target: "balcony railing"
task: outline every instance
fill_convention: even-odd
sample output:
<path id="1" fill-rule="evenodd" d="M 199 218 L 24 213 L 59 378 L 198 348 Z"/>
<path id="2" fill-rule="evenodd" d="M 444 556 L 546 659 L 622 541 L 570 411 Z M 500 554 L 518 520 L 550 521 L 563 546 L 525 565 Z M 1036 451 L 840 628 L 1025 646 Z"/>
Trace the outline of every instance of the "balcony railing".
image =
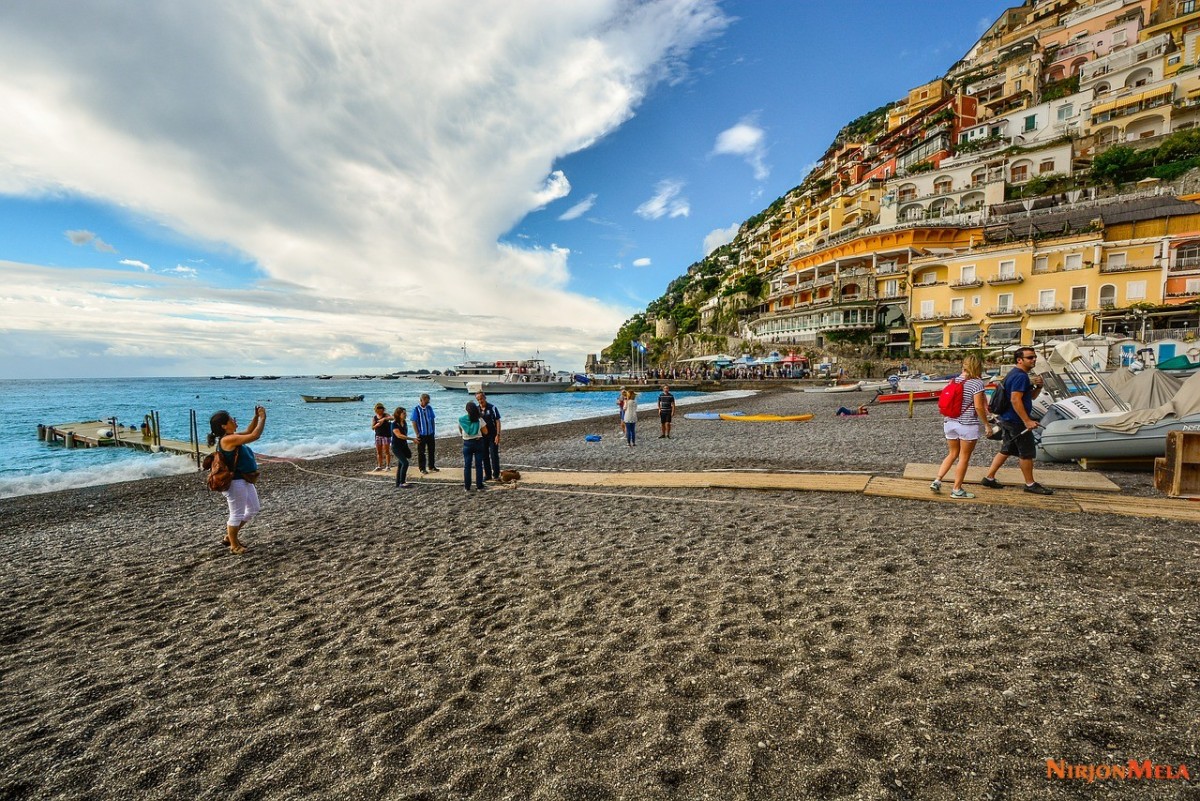
<path id="1" fill-rule="evenodd" d="M 887 265 L 876 268 L 875 273 L 878 276 L 883 276 L 906 272 L 907 272 L 907 266 L 893 265 Z"/>
<path id="2" fill-rule="evenodd" d="M 999 285 L 1021 283 L 1024 279 L 1023 274 L 1019 273 L 1014 273 L 1010 274 L 1002 274 L 988 278 L 986 282 L 990 285 Z"/>
<path id="3" fill-rule="evenodd" d="M 1080 311 L 1087 310 L 1088 306 L 1086 300 L 1072 299 L 1070 302 L 1070 310 L 1075 311 Z"/>
<path id="4" fill-rule="evenodd" d="M 897 290 L 899 291 L 888 293 L 882 293 L 877 296 L 880 301 L 890 301 L 906 299 L 909 295 L 908 291 L 904 290 Z"/>
<path id="5" fill-rule="evenodd" d="M 1165 292 L 1165 297 L 1171 298 L 1190 297 L 1200 297 L 1200 290 L 1181 290 L 1177 291 Z"/>
<path id="6" fill-rule="evenodd" d="M 936 313 L 922 314 L 918 313 L 910 318 L 912 322 L 916 323 L 919 322 L 931 322 L 943 319 Z"/>
<path id="7" fill-rule="evenodd" d="M 1009 306 L 1005 306 L 1001 307 L 993 307 L 986 312 L 986 316 L 991 317 L 1009 317 L 1020 316 L 1024 313 L 1020 309 Z"/>
<path id="8" fill-rule="evenodd" d="M 942 313 L 937 315 L 938 319 L 950 321 L 957 320 L 971 319 L 973 315 L 969 312 L 964 310 L 962 311 L 953 311 Z"/>
<path id="9" fill-rule="evenodd" d="M 1100 265 L 1100 273 L 1115 273 L 1152 270 L 1159 270 L 1158 266 L 1146 264 L 1121 264 L 1111 265 L 1106 262 Z M 1194 269 L 1200 269 L 1199 266 Z"/>
<path id="10" fill-rule="evenodd" d="M 1028 314 L 1035 315 L 1044 314 L 1061 313 L 1065 310 L 1063 305 L 1058 303 L 1051 304 L 1033 304 L 1027 305 L 1025 310 Z"/>
<path id="11" fill-rule="evenodd" d="M 950 283 L 950 287 L 953 289 L 967 289 L 979 287 L 983 285 L 982 279 L 978 278 L 973 278 L 969 279 L 964 279 Z"/>
<path id="12" fill-rule="evenodd" d="M 1188 257 L 1180 257 L 1176 259 L 1174 263 L 1169 266 L 1169 272 L 1176 272 L 1200 271 L 1200 256 L 1190 256 Z"/>

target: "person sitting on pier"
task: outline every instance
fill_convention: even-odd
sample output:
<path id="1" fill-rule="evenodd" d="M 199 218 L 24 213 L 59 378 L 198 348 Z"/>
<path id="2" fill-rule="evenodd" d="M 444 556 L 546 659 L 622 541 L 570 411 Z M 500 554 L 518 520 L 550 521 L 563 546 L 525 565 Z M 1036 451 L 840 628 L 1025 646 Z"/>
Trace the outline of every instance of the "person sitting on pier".
<path id="1" fill-rule="evenodd" d="M 232 468 L 234 476 L 229 489 L 222 493 L 226 498 L 229 511 L 224 542 L 229 545 L 232 553 L 240 554 L 246 551 L 239 539 L 240 532 L 261 508 L 255 484 L 258 477 L 258 466 L 253 452 L 247 445 L 259 439 L 265 426 L 266 412 L 265 407 L 257 406 L 251 423 L 244 431 L 237 431 L 236 419 L 223 409 L 210 417 L 210 433 L 208 437 L 208 444 L 217 448 L 218 458 L 222 458 Z"/>

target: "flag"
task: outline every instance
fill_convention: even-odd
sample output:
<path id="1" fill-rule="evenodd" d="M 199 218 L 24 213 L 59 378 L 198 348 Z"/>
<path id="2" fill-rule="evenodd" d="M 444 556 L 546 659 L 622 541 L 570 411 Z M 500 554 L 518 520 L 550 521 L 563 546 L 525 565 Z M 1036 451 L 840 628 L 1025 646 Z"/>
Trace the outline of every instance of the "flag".
<path id="1" fill-rule="evenodd" d="M 643 354 L 647 352 L 646 346 L 638 340 L 634 340 L 632 343 L 634 347 L 638 349 Z"/>

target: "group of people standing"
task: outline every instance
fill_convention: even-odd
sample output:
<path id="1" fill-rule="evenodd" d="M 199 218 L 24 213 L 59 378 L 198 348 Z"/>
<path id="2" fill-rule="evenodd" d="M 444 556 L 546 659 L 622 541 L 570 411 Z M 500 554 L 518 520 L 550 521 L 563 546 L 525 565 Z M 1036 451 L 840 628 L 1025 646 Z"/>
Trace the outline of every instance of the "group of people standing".
<path id="1" fill-rule="evenodd" d="M 636 392 L 622 387 L 617 403 L 619 410 L 619 425 L 628 447 L 636 447 L 636 429 L 638 418 L 638 401 Z M 659 414 L 661 432 L 659 438 L 670 438 L 673 414 L 675 406 L 675 397 L 671 394 L 669 386 L 664 384 L 661 388 L 661 392 L 657 399 L 657 407 Z"/>
<path id="2" fill-rule="evenodd" d="M 377 464 L 375 471 L 391 470 L 394 457 L 397 466 L 395 487 L 408 489 L 412 486 L 406 479 L 412 458 L 411 443 L 416 442 L 418 466 L 421 475 L 440 471 L 436 464 L 436 416 L 428 394 L 422 394 L 411 415 L 412 431 L 410 435 L 407 409 L 398 406 L 390 415 L 382 403 L 376 404 L 370 426 L 374 434 Z M 499 409 L 487 400 L 485 393 L 479 392 L 466 405 L 464 414 L 458 420 L 458 429 L 463 441 L 464 481 L 467 490 L 471 490 L 471 472 L 474 465 L 476 489 L 485 489 L 484 481 L 500 478 L 499 449 L 501 418 Z"/>
<path id="3" fill-rule="evenodd" d="M 1001 447 L 981 481 L 984 487 L 998 489 L 1004 487 L 996 478 L 997 473 L 1010 456 L 1017 456 L 1024 483 L 1024 491 L 1032 494 L 1051 495 L 1053 491 L 1034 480 L 1033 463 L 1037 453 L 1034 432 L 1040 424 L 1032 418 L 1032 404 L 1042 390 L 1043 384 L 1040 376 L 1029 374 L 1038 361 L 1034 348 L 1022 347 L 1014 353 L 1014 366 L 996 391 L 1005 393 L 1010 400 L 1007 409 L 997 416 L 996 423 L 1000 433 Z M 949 450 L 930 486 L 933 492 L 941 492 L 943 481 L 957 460 L 951 498 L 968 499 L 976 497 L 963 488 L 968 465 L 983 428 L 988 438 L 993 438 L 993 427 L 985 400 L 982 361 L 977 355 L 969 355 L 963 362 L 963 373 L 957 380 L 963 382 L 962 410 L 957 417 L 944 417 L 943 429 Z"/>

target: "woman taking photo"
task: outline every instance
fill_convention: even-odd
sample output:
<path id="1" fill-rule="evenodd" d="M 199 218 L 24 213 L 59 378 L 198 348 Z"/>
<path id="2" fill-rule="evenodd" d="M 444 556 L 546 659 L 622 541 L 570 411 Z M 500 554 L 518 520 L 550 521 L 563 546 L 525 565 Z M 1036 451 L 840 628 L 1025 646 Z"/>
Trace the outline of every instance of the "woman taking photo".
<path id="1" fill-rule="evenodd" d="M 957 458 L 958 462 L 951 498 L 969 499 L 975 496 L 962 488 L 970 458 L 980 435 L 981 425 L 986 428 L 986 434 L 991 435 L 992 427 L 987 415 L 986 398 L 982 377 L 982 361 L 978 355 L 969 355 L 964 359 L 962 376 L 953 380 L 963 382 L 962 408 L 958 417 L 944 417 L 944 435 L 948 445 L 948 454 L 939 467 L 937 476 L 929 488 L 934 492 L 940 492 L 943 480 Z"/>
<path id="2" fill-rule="evenodd" d="M 217 447 L 217 457 L 223 459 L 233 472 L 233 479 L 228 489 L 222 493 L 227 501 L 229 513 L 224 541 L 235 555 L 243 553 L 247 550 L 240 542 L 239 533 L 261 509 L 255 483 L 258 477 L 258 468 L 255 456 L 247 444 L 259 440 L 265 424 L 266 412 L 264 407 L 256 406 L 251 423 L 242 431 L 237 431 L 236 419 L 226 411 L 219 411 L 210 418 L 210 433 L 208 437 L 208 445 Z"/>
<path id="3" fill-rule="evenodd" d="M 392 417 L 386 414 L 385 406 L 381 403 L 377 403 L 375 407 L 371 427 L 374 433 L 374 438 L 377 461 L 376 471 L 382 471 L 391 467 L 391 427 Z"/>
<path id="4" fill-rule="evenodd" d="M 398 466 L 396 480 L 396 487 L 410 489 L 411 485 L 407 481 L 407 473 L 412 455 L 409 443 L 412 439 L 409 434 L 405 407 L 398 407 L 393 411 L 391 426 L 391 445 L 392 451 L 396 458 Z"/>
<path id="5" fill-rule="evenodd" d="M 483 422 L 479 407 L 474 401 L 469 401 L 465 407 L 466 414 L 459 418 L 458 424 L 463 443 L 464 475 L 464 484 L 467 491 L 471 490 L 471 466 L 474 461 L 476 489 L 484 491 L 483 474 L 483 462 L 484 454 L 483 435 L 486 431 L 486 426 Z"/>

